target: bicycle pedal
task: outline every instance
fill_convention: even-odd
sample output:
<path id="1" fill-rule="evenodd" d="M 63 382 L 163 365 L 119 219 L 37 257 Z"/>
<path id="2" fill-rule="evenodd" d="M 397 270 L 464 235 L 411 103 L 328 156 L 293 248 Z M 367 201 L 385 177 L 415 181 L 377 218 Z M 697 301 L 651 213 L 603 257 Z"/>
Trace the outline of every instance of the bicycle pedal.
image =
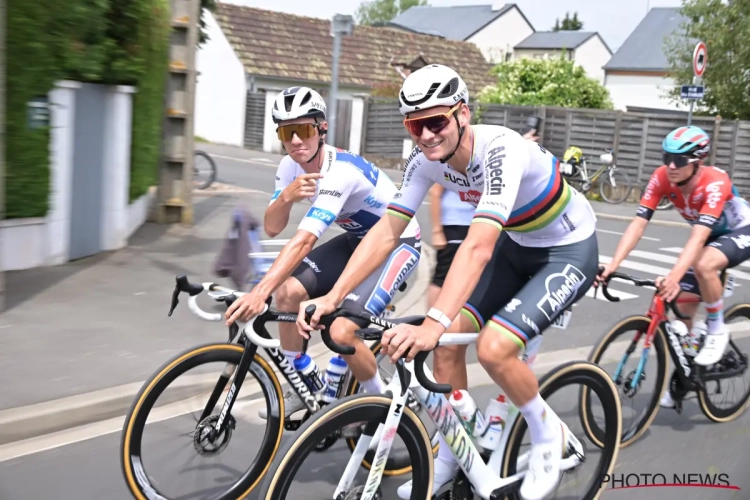
<path id="1" fill-rule="evenodd" d="M 302 425 L 302 421 L 298 420 L 285 420 L 284 425 L 285 430 L 293 432 L 298 430 L 301 426 Z"/>
<path id="2" fill-rule="evenodd" d="M 517 495 L 520 489 L 521 481 L 519 477 L 519 480 L 513 483 L 506 485 L 495 490 L 490 494 L 490 500 L 505 500 L 506 497 L 511 496 Z"/>

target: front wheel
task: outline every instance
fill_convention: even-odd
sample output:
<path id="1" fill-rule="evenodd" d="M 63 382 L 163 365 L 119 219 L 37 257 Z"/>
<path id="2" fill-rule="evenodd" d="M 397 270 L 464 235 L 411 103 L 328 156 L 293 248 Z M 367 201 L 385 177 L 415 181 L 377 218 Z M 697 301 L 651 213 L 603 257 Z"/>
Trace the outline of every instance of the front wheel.
<path id="1" fill-rule="evenodd" d="M 289 498 L 289 490 L 301 465 L 321 441 L 334 432 L 360 424 L 384 424 L 389 413 L 392 400 L 384 396 L 364 394 L 360 394 L 341 399 L 326 407 L 311 417 L 287 443 L 272 463 L 258 497 L 260 499 L 273 500 Z M 432 494 L 433 466 L 433 458 L 429 444 L 430 440 L 422 423 L 415 413 L 407 406 L 402 413 L 396 434 L 402 439 L 407 450 L 412 468 L 413 487 L 411 497 L 416 500 L 430 498 Z"/>
<path id="2" fill-rule="evenodd" d="M 193 169 L 194 173 L 194 179 L 195 187 L 202 190 L 208 188 L 216 180 L 217 174 L 217 168 L 214 160 L 209 154 L 203 151 L 197 150 L 195 152 Z"/>
<path id="3" fill-rule="evenodd" d="M 220 436 L 210 435 L 211 428 L 221 416 L 220 411 L 244 350 L 242 346 L 224 343 L 205 345 L 185 351 L 163 365 L 141 388 L 125 420 L 122 432 L 120 458 L 125 481 L 132 495 L 139 500 L 150 498 L 194 498 L 209 494 L 215 500 L 234 500 L 249 495 L 266 472 L 281 443 L 284 408 L 283 394 L 277 377 L 266 361 L 256 353 L 238 394 L 234 395 L 236 404 L 231 412 L 223 417 L 231 423 Z M 263 396 L 251 401 L 264 402 L 268 416 L 265 432 L 259 432 L 243 418 L 241 405 L 258 389 Z M 236 437 L 232 452 L 227 451 L 233 433 L 249 429 L 260 442 L 260 450 L 246 470 L 241 459 L 250 459 L 247 452 L 236 454 L 233 449 L 243 449 L 245 439 Z M 171 481 L 164 480 L 163 473 L 168 471 L 177 472 L 178 477 Z M 188 460 L 171 454 L 179 450 L 187 450 Z M 217 479 L 207 479 L 204 475 L 214 471 L 222 471 Z M 142 447 L 147 444 L 154 451 L 143 458 Z M 172 465 L 183 463 L 187 471 L 173 471 Z M 178 430 L 165 432 L 165 424 L 178 425 Z M 154 439 L 144 440 L 143 433 L 148 428 Z M 216 372 L 210 374 L 207 366 L 216 362 Z M 177 379 L 192 369 L 198 372 Z M 210 493 L 206 489 L 207 482 L 211 483 Z M 221 464 L 225 460 L 233 466 Z"/>
<path id="4" fill-rule="evenodd" d="M 597 500 L 604 490 L 604 484 L 601 479 L 612 472 L 616 463 L 620 446 L 621 422 L 621 408 L 616 389 L 610 378 L 601 368 L 590 362 L 572 361 L 555 368 L 539 380 L 539 394 L 547 402 L 554 393 L 571 385 L 582 385 L 581 390 L 587 390 L 597 395 L 603 408 L 604 428 L 601 445 L 601 451 L 591 457 L 600 456 L 596 471 L 592 475 L 593 479 L 583 492 L 575 494 L 574 498 L 582 500 Z M 525 418 L 516 418 L 510 429 L 508 444 L 503 460 L 502 477 L 510 477 L 518 472 L 519 464 L 528 463 L 528 452 L 521 454 L 520 449 L 523 435 L 527 428 L 527 424 Z M 508 495 L 512 500 L 522 500 L 519 492 Z M 571 482 L 577 485 L 578 479 Z"/>
<path id="5" fill-rule="evenodd" d="M 632 316 L 622 320 L 602 336 L 601 340 L 594 346 L 588 358 L 590 362 L 602 367 L 612 368 L 610 377 L 621 393 L 619 400 L 625 414 L 625 404 L 633 410 L 627 412 L 629 417 L 631 413 L 635 415 L 632 421 L 623 414 L 622 436 L 620 446 L 624 448 L 640 438 L 652 423 L 658 411 L 660 398 L 667 387 L 668 351 L 664 335 L 660 328 L 655 333 L 652 345 L 654 352 L 644 346 L 651 319 L 645 316 Z M 602 447 L 606 432 L 597 424 L 588 391 L 582 391 L 580 395 L 580 415 L 585 433 L 590 440 Z M 654 389 L 652 393 L 643 395 L 643 382 L 652 376 L 647 376 L 646 367 L 656 363 L 654 374 Z M 644 409 L 636 410 L 634 402 L 639 395 L 645 396 L 637 400 L 643 402 Z M 606 352 L 608 347 L 613 347 L 612 351 Z"/>
<path id="6" fill-rule="evenodd" d="M 399 451 L 391 450 L 383 472 L 383 476 L 397 476 L 411 473 L 412 469 L 412 465 L 408 455 Z M 359 383 L 354 377 L 351 377 L 344 395 L 348 396 L 354 395 L 363 390 Z M 370 348 L 376 359 L 379 366 L 381 359 L 388 359 L 380 353 L 382 347 L 380 342 L 375 342 Z M 439 447 L 438 432 L 436 428 L 434 428 L 430 437 L 433 454 L 437 453 Z M 374 449 L 367 452 L 363 460 L 362 465 L 364 469 L 369 470 L 374 458 Z M 354 452 L 357 442 L 355 438 L 347 436 L 346 441 L 350 451 Z M 413 403 L 417 406 L 421 406 L 413 397 L 409 397 L 409 404 Z M 385 384 L 389 383 L 392 377 L 389 375 L 383 380 Z M 378 366 L 379 373 L 383 376 L 382 369 Z M 389 362 L 389 366 L 394 366 Z"/>
<path id="7" fill-rule="evenodd" d="M 628 175 L 621 169 L 610 168 L 607 173 L 603 175 L 600 184 L 600 193 L 602 198 L 607 202 L 611 204 L 619 204 L 626 200 L 632 191 L 632 184 Z"/>

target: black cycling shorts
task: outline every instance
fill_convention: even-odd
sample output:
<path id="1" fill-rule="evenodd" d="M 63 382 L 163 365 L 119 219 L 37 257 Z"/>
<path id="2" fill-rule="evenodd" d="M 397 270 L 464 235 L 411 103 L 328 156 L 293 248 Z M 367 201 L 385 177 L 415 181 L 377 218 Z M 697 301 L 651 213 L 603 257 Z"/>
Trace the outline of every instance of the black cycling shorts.
<path id="1" fill-rule="evenodd" d="M 469 226 L 453 225 L 443 226 L 443 231 L 447 242 L 446 246 L 436 251 L 436 263 L 432 278 L 432 284 L 442 288 L 449 269 L 459 247 L 465 238 L 468 232 Z"/>
<path id="2" fill-rule="evenodd" d="M 725 255 L 728 261 L 727 269 L 733 268 L 749 259 L 750 259 L 750 225 L 748 225 L 721 236 L 709 237 L 705 246 L 714 247 Z M 700 295 L 700 288 L 692 266 L 681 279 L 680 284 L 682 290 L 693 294 Z"/>
<path id="3" fill-rule="evenodd" d="M 589 238 L 577 243 L 546 248 L 524 247 L 502 234 L 491 258 L 471 296 L 461 312 L 470 318 L 478 333 L 486 324 L 507 335 L 523 350 L 531 339 L 545 331 L 559 315 L 584 296 L 593 283 L 598 270 L 598 244 L 595 231 Z"/>
<path id="4" fill-rule="evenodd" d="M 417 268 L 421 254 L 421 245 L 417 237 L 402 238 L 397 247 L 383 264 L 348 295 L 340 306 L 351 311 L 366 312 L 378 317 L 390 303 L 399 287 Z M 343 233 L 314 248 L 292 274 L 302 285 L 311 299 L 320 297 L 330 292 L 345 268 L 351 256 L 361 240 L 350 233 Z M 368 321 L 349 318 L 362 328 L 369 326 Z"/>

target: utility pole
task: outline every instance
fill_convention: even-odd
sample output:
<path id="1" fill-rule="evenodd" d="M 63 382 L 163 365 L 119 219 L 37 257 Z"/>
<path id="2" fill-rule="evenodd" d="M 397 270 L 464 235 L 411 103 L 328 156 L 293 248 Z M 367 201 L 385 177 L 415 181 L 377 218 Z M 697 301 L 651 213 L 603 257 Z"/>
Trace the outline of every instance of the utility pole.
<path id="1" fill-rule="evenodd" d="M 5 81 L 6 69 L 6 0 L 0 0 L 0 221 L 5 220 L 5 174 L 6 170 L 5 153 L 5 144 L 6 134 L 5 121 L 6 85 Z M 4 272 L 3 270 L 4 263 L 0 261 L 0 312 L 4 311 L 6 306 L 6 293 Z"/>
<path id="2" fill-rule="evenodd" d="M 169 65 L 165 97 L 165 116 L 163 124 L 163 139 L 158 198 L 155 217 L 157 223 L 181 223 L 185 225 L 193 225 L 193 206 L 192 202 L 194 151 L 194 110 L 196 79 L 196 58 L 201 4 L 200 0 L 170 0 L 171 27 Z"/>
<path id="3" fill-rule="evenodd" d="M 354 21 L 352 15 L 347 15 L 335 14 L 331 23 L 331 35 L 333 39 L 332 74 L 329 104 L 327 112 L 328 130 L 327 134 L 328 144 L 333 146 L 335 144 L 336 130 L 337 97 L 338 93 L 338 75 L 342 36 L 349 35 L 353 32 Z"/>

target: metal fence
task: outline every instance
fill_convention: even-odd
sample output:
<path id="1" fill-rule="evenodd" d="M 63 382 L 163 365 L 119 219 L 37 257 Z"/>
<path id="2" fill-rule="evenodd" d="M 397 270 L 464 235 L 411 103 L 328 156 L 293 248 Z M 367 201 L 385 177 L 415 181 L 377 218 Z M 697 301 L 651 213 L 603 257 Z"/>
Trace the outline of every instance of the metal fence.
<path id="1" fill-rule="evenodd" d="M 637 187 L 644 186 L 654 169 L 661 165 L 661 142 L 668 132 L 686 123 L 685 117 L 678 115 L 548 107 L 489 105 L 479 106 L 476 102 L 471 104 L 474 123 L 502 125 L 520 131 L 530 116 L 540 116 L 544 120 L 540 132 L 540 143 L 560 158 L 571 144 L 580 147 L 596 166 L 600 154 L 612 148 L 617 165 L 627 171 Z M 693 117 L 692 123 L 706 130 L 714 141 L 709 164 L 726 170 L 743 196 L 750 194 L 750 121 L 725 121 L 719 117 Z M 364 156 L 400 158 L 403 150 L 403 140 L 410 139 L 402 123 L 403 119 L 396 99 L 369 99 L 365 105 L 366 111 L 362 142 Z"/>

